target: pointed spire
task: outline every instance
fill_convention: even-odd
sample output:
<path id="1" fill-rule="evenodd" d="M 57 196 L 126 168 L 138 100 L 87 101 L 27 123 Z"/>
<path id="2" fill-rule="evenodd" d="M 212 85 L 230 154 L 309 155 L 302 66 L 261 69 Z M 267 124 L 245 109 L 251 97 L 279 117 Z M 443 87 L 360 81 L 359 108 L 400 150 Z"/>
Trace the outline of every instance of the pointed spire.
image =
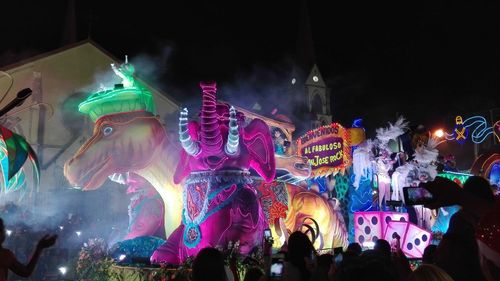
<path id="1" fill-rule="evenodd" d="M 75 0 L 68 0 L 67 4 L 66 15 L 63 34 L 62 39 L 62 46 L 66 45 L 77 42 L 77 30 L 75 4 Z"/>
<path id="2" fill-rule="evenodd" d="M 309 14 L 307 0 L 301 0 L 301 4 L 299 18 L 298 35 L 296 45 L 296 62 L 301 71 L 305 72 L 305 76 L 311 69 L 316 61 L 312 32 Z"/>

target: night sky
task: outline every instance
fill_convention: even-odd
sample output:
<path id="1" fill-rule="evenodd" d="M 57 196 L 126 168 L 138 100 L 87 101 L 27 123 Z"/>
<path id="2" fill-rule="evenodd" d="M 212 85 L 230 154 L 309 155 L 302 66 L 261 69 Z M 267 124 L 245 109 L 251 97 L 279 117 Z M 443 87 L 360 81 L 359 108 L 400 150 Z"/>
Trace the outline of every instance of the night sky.
<path id="1" fill-rule="evenodd" d="M 443 120 L 450 121 L 457 114 L 470 115 L 499 106 L 500 80 L 500 2 L 486 4 L 481 1 L 392 1 L 307 1 L 317 65 L 332 91 L 332 111 L 335 119 L 349 126 L 354 118 L 363 117 L 367 127 L 372 130 L 388 121 L 394 121 L 397 114 L 404 114 L 414 125 L 422 123 L 430 128 L 441 124 Z M 154 65 L 155 72 L 138 73 L 182 102 L 198 95 L 197 83 L 201 80 L 216 80 L 220 85 L 238 88 L 241 81 L 251 81 L 244 86 L 250 94 L 267 96 L 266 90 L 289 81 L 292 61 L 297 57 L 296 51 L 300 18 L 300 0 L 288 1 L 232 1 L 227 3 L 208 1 L 138 1 L 128 4 L 122 1 L 104 6 L 98 1 L 76 1 L 77 40 L 89 37 L 120 59 L 126 54 L 134 58 L 148 58 Z M 41 52 L 49 51 L 62 46 L 67 1 L 9 1 L 1 16 L 2 28 L 2 40 L 0 46 L 0 65 L 5 65 Z"/>

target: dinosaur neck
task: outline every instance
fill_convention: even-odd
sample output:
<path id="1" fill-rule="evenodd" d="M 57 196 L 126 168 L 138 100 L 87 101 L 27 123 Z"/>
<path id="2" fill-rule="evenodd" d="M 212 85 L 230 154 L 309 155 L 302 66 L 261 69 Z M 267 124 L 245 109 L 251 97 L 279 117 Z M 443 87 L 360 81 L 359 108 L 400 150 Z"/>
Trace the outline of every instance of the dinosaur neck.
<path id="1" fill-rule="evenodd" d="M 154 152 L 152 162 L 143 169 L 137 171 L 135 172 L 147 180 L 148 180 L 159 193 L 164 202 L 165 210 L 165 229 L 167 237 L 171 233 L 180 225 L 182 208 L 182 202 L 181 197 L 182 191 L 181 186 L 175 185 L 173 182 L 173 172 L 177 163 L 177 152 L 168 152 L 166 146 L 161 146 Z"/>

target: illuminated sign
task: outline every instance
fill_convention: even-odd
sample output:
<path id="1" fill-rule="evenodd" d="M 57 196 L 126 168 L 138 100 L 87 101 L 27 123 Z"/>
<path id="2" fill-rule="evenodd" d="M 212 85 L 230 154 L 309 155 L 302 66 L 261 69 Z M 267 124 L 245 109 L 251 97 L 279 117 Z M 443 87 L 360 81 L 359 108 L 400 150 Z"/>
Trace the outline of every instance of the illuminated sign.
<path id="1" fill-rule="evenodd" d="M 489 136 L 493 134 L 500 143 L 500 120 L 496 121 L 496 122 L 492 127 L 488 126 L 487 120 L 481 116 L 474 116 L 463 120 L 462 116 L 456 116 L 455 121 L 455 126 L 453 132 L 445 134 L 446 140 L 451 140 L 456 141 L 461 144 L 465 143 L 469 137 L 473 142 L 477 144 L 481 143 Z"/>
<path id="2" fill-rule="evenodd" d="M 350 164 L 350 148 L 348 142 L 347 130 L 337 123 L 332 124 L 327 126 L 323 126 L 317 129 L 310 131 L 306 134 L 297 140 L 298 154 L 307 157 L 312 168 L 312 172 L 311 176 L 316 177 L 329 175 L 343 169 Z"/>

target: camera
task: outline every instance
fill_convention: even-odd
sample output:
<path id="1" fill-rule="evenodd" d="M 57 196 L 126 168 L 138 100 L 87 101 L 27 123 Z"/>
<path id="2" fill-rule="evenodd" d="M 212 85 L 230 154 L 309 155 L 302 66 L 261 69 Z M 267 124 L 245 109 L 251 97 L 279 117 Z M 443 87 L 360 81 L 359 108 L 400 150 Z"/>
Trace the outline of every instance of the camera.
<path id="1" fill-rule="evenodd" d="M 403 187 L 403 193 L 406 205 L 424 205 L 432 203 L 435 200 L 432 194 L 426 189 L 420 185 L 417 187 Z"/>

